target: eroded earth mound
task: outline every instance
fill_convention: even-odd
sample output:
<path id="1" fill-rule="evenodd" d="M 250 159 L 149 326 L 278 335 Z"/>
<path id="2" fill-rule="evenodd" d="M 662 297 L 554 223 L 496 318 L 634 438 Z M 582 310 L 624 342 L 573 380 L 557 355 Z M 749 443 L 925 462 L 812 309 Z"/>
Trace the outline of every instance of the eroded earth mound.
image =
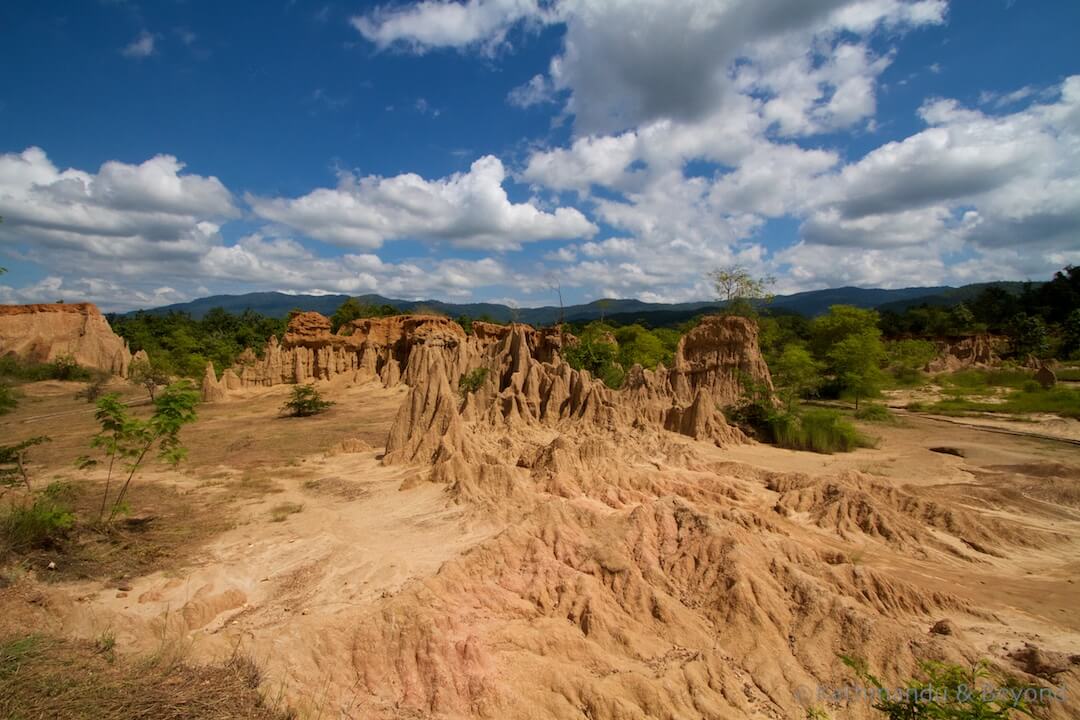
<path id="1" fill-rule="evenodd" d="M 106 319 L 95 305 L 88 303 L 54 304 L 0 305 L 0 356 L 13 355 L 26 361 L 42 363 L 54 361 L 60 357 L 69 356 L 82 366 L 125 376 L 132 359 L 127 343 L 113 332 Z"/>

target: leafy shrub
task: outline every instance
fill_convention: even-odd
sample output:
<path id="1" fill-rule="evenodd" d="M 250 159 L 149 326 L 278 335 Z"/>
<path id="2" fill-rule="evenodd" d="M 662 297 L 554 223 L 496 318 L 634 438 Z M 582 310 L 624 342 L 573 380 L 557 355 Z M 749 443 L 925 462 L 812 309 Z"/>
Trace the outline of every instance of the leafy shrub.
<path id="1" fill-rule="evenodd" d="M 890 422 L 894 420 L 894 416 L 885 405 L 874 403 L 866 403 L 856 411 L 853 416 L 857 419 L 869 422 Z"/>
<path id="2" fill-rule="evenodd" d="M 91 381 L 82 389 L 76 393 L 75 399 L 82 399 L 89 403 L 95 403 L 104 393 L 108 380 L 107 376 L 101 376 Z"/>
<path id="3" fill-rule="evenodd" d="M 1025 393 L 1035 393 L 1039 392 L 1043 389 L 1040 383 L 1034 380 L 1025 381 L 1021 389 Z"/>
<path id="4" fill-rule="evenodd" d="M 35 549 L 53 547 L 63 540 L 74 525 L 75 518 L 70 505 L 70 488 L 61 483 L 54 483 L 36 496 L 32 503 L 25 500 L 19 504 L 12 504 L 8 512 L 0 521 L 0 541 L 5 552 L 23 552 Z"/>
<path id="5" fill-rule="evenodd" d="M 71 355 L 67 355 L 57 357 L 50 365 L 51 378 L 56 380 L 69 381 L 86 381 L 91 379 L 91 372 L 87 369 L 80 366 Z"/>
<path id="6" fill-rule="evenodd" d="M 488 369 L 483 367 L 475 369 L 461 377 L 459 381 L 459 389 L 464 393 L 473 393 L 480 389 L 484 383 L 488 374 Z"/>
<path id="7" fill-rule="evenodd" d="M 908 720 L 916 718 L 940 718 L 944 720 L 1007 720 L 1021 716 L 1034 717 L 1034 703 L 1027 698 L 1049 699 L 1054 689 L 1043 690 L 1036 686 L 1022 685 L 994 670 L 984 660 L 969 668 L 935 661 L 920 663 L 921 677 L 904 682 L 904 688 L 886 688 L 880 680 L 869 672 L 865 661 L 842 656 L 842 661 L 850 668 L 876 699 L 872 706 L 890 720 Z"/>
<path id="8" fill-rule="evenodd" d="M 334 404 L 330 401 L 324 400 L 318 390 L 312 385 L 295 385 L 292 390 L 290 397 L 282 406 L 282 412 L 294 417 L 307 417 L 321 413 Z"/>
<path id="9" fill-rule="evenodd" d="M 618 347 L 606 339 L 610 330 L 607 326 L 600 323 L 594 323 L 589 325 L 579 338 L 579 342 L 564 349 L 563 357 L 573 369 L 586 370 L 612 388 L 617 389 L 621 386 L 625 377 L 625 371 L 617 363 Z"/>
<path id="10" fill-rule="evenodd" d="M 851 423 L 843 419 L 839 412 L 825 409 L 803 410 L 800 414 L 786 413 L 775 414 L 770 420 L 770 427 L 774 442 L 781 447 L 827 454 L 838 452 L 849 452 L 861 447 L 872 447 L 874 443 L 870 439 L 859 433 Z"/>
<path id="11" fill-rule="evenodd" d="M 6 414 L 17 408 L 18 402 L 14 390 L 6 383 L 0 382 L 0 415 Z"/>

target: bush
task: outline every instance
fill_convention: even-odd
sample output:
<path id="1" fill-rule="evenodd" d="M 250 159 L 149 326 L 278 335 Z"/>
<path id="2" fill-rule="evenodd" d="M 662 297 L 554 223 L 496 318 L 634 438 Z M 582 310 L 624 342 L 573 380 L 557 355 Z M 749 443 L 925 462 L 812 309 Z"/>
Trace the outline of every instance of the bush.
<path id="1" fill-rule="evenodd" d="M 618 347 L 607 339 L 610 328 L 602 323 L 591 323 L 582 334 L 578 343 L 566 347 L 563 352 L 563 357 L 570 366 L 578 370 L 586 370 L 612 388 L 617 389 L 621 386 L 625 377 L 625 371 L 617 363 Z"/>
<path id="2" fill-rule="evenodd" d="M 27 457 L 30 448 L 51 440 L 46 436 L 36 436 L 12 445 L 0 446 L 0 487 L 10 487 L 20 482 L 26 486 L 27 490 L 31 489 L 29 478 L 26 467 Z"/>
<path id="3" fill-rule="evenodd" d="M 290 398 L 282 405 L 282 412 L 294 417 L 307 417 L 321 413 L 334 404 L 330 401 L 324 400 L 318 390 L 313 385 L 295 385 L 292 390 Z"/>
<path id="4" fill-rule="evenodd" d="M 82 399 L 89 403 L 95 403 L 104 393 L 108 380 L 107 376 L 102 376 L 92 381 L 76 393 L 75 399 Z"/>
<path id="5" fill-rule="evenodd" d="M 488 374 L 488 368 L 477 368 L 472 371 L 462 376 L 459 381 L 459 389 L 464 393 L 469 393 L 476 392 L 483 384 Z"/>
<path id="6" fill-rule="evenodd" d="M 50 365 L 50 375 L 51 379 L 66 381 L 87 381 L 91 379 L 92 375 L 89 370 L 80 366 L 71 355 L 64 355 L 56 358 Z"/>
<path id="7" fill-rule="evenodd" d="M 894 416 L 886 406 L 875 403 L 866 403 L 856 411 L 853 416 L 857 419 L 869 422 L 890 422 L 894 420 Z"/>
<path id="8" fill-rule="evenodd" d="M 6 383 L 0 382 L 0 415 L 6 414 L 17 408 L 18 402 L 14 390 Z"/>
<path id="9" fill-rule="evenodd" d="M 1034 380 L 1025 381 L 1022 387 L 1022 392 L 1027 393 L 1035 393 L 1039 392 L 1043 389 L 1041 384 Z"/>
<path id="10" fill-rule="evenodd" d="M 872 707 L 891 720 L 907 720 L 915 718 L 940 718 L 946 720 L 1007 720 L 1021 716 L 1034 717 L 1032 697 L 1046 701 L 1052 698 L 1060 700 L 1059 690 L 1052 688 L 1043 689 L 1036 686 L 1022 685 L 994 670 L 984 660 L 969 668 L 941 662 L 924 662 L 920 664 L 922 678 L 916 678 L 903 683 L 902 689 L 896 687 L 886 688 L 880 680 L 869 672 L 865 661 L 842 656 L 842 660 L 855 674 L 875 700 Z"/>
<path id="11" fill-rule="evenodd" d="M 9 511 L 0 521 L 0 541 L 5 552 L 24 552 L 35 549 L 54 547 L 65 537 L 74 525 L 75 518 L 70 505 L 70 487 L 61 483 L 54 483 L 36 496 L 32 504 L 25 500 L 20 504 L 12 504 Z"/>
<path id="12" fill-rule="evenodd" d="M 90 370 L 79 365 L 75 361 L 70 355 L 61 356 L 49 363 L 36 363 L 24 361 L 14 356 L 10 355 L 0 358 L 0 376 L 25 382 L 32 382 L 45 380 L 88 381 L 94 377 L 94 373 Z"/>
<path id="13" fill-rule="evenodd" d="M 859 433 L 851 423 L 843 419 L 838 411 L 816 409 L 803 411 L 799 414 L 787 413 L 776 414 L 769 420 L 774 442 L 781 447 L 827 454 L 838 452 L 849 452 L 861 447 L 873 447 L 874 443 L 870 439 Z"/>

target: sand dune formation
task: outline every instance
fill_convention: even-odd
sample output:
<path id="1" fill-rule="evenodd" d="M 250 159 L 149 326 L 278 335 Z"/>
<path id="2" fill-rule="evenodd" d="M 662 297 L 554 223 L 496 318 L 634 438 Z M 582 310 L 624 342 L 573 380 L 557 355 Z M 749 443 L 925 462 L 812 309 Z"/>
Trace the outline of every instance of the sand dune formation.
<path id="1" fill-rule="evenodd" d="M 984 657 L 1032 682 L 1063 687 L 1070 699 L 1047 706 L 1048 717 L 1077 717 L 1080 676 L 1076 624 L 961 591 L 958 577 L 1022 576 L 1031 567 L 1063 584 L 1078 568 L 1076 507 L 1064 499 L 1039 503 L 999 485 L 933 485 L 933 479 L 884 477 L 848 467 L 835 471 L 792 471 L 728 458 L 735 449 L 754 445 L 718 409 L 738 399 L 740 374 L 772 387 L 753 323 L 738 317 L 709 317 L 680 341 L 672 368 L 632 369 L 618 392 L 560 360 L 560 349 L 573 339 L 556 330 L 474 323 L 471 334 L 446 317 L 412 316 L 359 320 L 337 335 L 316 312 L 294 317 L 282 343 L 272 338 L 259 358 L 249 352 L 220 378 L 208 367 L 202 394 L 217 407 L 236 407 L 280 385 L 317 381 L 335 387 L 399 389 L 379 401 L 399 403 L 382 449 L 356 446 L 318 462 L 388 485 L 363 502 L 428 503 L 453 517 L 439 519 L 446 555 L 425 565 L 418 560 L 408 578 L 388 591 L 355 597 L 329 585 L 381 559 L 343 544 L 313 560 L 297 555 L 307 533 L 325 532 L 314 515 L 293 546 L 259 544 L 259 556 L 237 555 L 248 536 L 223 539 L 213 550 L 226 570 L 194 570 L 208 589 L 194 600 L 157 576 L 139 580 L 130 594 L 147 598 L 133 611 L 110 599 L 98 613 L 149 627 L 170 602 L 193 610 L 184 632 L 214 631 L 207 647 L 221 649 L 237 638 L 265 651 L 270 671 L 292 678 L 288 695 L 302 707 L 316 693 L 304 683 L 322 683 L 324 717 L 404 718 L 586 718 L 596 720 L 659 718 L 803 718 L 808 706 L 821 706 L 838 718 L 875 718 L 865 700 L 821 697 L 820 688 L 842 688 L 853 682 L 839 655 L 864 657 L 878 675 L 893 681 L 913 676 L 921 659 L 968 663 Z M 259 575 L 284 572 L 305 569 L 303 600 L 259 585 Z M 391 530 L 383 563 L 426 541 L 402 522 L 399 553 Z M 459 379 L 480 369 L 483 380 L 475 391 L 460 390 Z M 984 362 L 990 350 L 979 345 L 968 354 Z M 858 558 L 866 547 L 874 548 L 873 563 Z M 1021 639 L 1045 638 L 1038 649 Z"/>

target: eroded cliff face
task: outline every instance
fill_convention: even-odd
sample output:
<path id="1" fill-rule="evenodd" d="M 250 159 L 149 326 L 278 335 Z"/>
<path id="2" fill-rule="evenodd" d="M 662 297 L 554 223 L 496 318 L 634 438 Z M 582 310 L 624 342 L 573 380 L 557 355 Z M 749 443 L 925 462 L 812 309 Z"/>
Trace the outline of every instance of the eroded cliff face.
<path id="1" fill-rule="evenodd" d="M 222 399 L 217 384 L 224 383 L 226 392 L 237 389 L 333 379 L 344 377 L 351 381 L 361 382 L 378 378 L 387 388 L 398 384 L 414 347 L 430 344 L 451 353 L 465 345 L 466 335 L 459 325 L 444 317 L 415 315 L 355 320 L 337 333 L 332 333 L 329 319 L 316 312 L 304 312 L 292 317 L 282 342 L 271 336 L 260 357 L 249 349 L 242 353 L 234 367 L 226 370 L 221 379 L 210 382 L 210 372 L 204 384 L 204 399 Z"/>
<path id="2" fill-rule="evenodd" d="M 938 356 L 926 366 L 926 371 L 931 373 L 950 372 L 966 369 L 991 367 L 1000 363 L 999 351 L 1006 345 L 1005 339 L 987 334 L 980 334 L 953 340 L 945 340 L 937 342 Z"/>
<path id="3" fill-rule="evenodd" d="M 51 362 L 62 356 L 71 356 L 79 365 L 125 376 L 132 360 L 132 356 L 125 341 L 114 333 L 99 309 L 91 303 L 0 305 L 0 355 L 12 355 L 31 362 Z"/>
<path id="4" fill-rule="evenodd" d="M 540 448 L 517 444 L 525 433 L 544 437 L 554 431 L 578 439 L 599 433 L 623 452 L 632 452 L 627 440 L 639 434 L 645 446 L 651 446 L 666 431 L 721 445 L 746 441 L 742 433 L 726 423 L 721 408 L 738 400 L 742 374 L 771 389 L 770 373 L 758 350 L 756 325 L 744 318 L 708 318 L 679 342 L 673 369 L 643 370 L 639 365 L 631 369 L 624 389 L 612 390 L 585 371 L 573 370 L 548 344 L 551 339 L 526 326 L 514 325 L 498 331 L 482 326 L 478 342 L 487 344 L 461 361 L 435 347 L 424 346 L 413 352 L 409 364 L 410 393 L 398 414 L 387 441 L 384 463 L 433 463 L 437 474 L 454 466 L 458 484 L 468 474 L 464 468 L 497 459 L 515 466 L 528 465 Z M 457 389 L 457 381 L 463 371 L 477 369 L 485 374 L 481 386 L 466 394 Z"/>
<path id="5" fill-rule="evenodd" d="M 724 444 L 746 440 L 742 434 L 725 422 L 720 408 L 738 401 L 742 376 L 772 389 L 770 374 L 757 345 L 757 327 L 751 320 L 735 317 L 708 317 L 680 341 L 672 368 L 630 368 L 625 388 L 615 392 L 585 371 L 574 370 L 560 358 L 563 348 L 578 341 L 560 328 L 536 329 L 524 324 L 500 325 L 475 322 L 469 335 L 458 323 L 441 316 L 407 315 L 356 320 L 332 334 L 328 318 L 311 312 L 295 315 L 281 343 L 271 337 L 260 360 L 250 351 L 218 381 L 210 368 L 204 381 L 204 400 L 222 400 L 233 389 L 345 377 L 354 382 L 377 380 L 388 387 L 403 383 L 413 388 L 387 445 L 389 462 L 430 460 L 445 435 L 460 422 L 544 424 L 552 427 L 566 422 L 613 427 L 648 427 Z M 458 388 L 461 376 L 478 369 L 485 373 L 480 389 L 462 396 Z"/>

